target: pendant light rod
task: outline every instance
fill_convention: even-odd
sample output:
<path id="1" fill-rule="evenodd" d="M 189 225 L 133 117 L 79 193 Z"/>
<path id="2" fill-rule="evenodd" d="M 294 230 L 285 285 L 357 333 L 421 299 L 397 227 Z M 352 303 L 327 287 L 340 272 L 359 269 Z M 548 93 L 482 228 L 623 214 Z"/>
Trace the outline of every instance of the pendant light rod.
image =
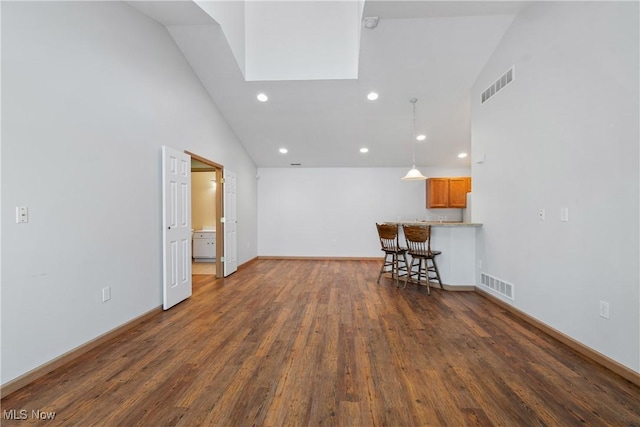
<path id="1" fill-rule="evenodd" d="M 409 99 L 412 104 L 413 122 L 412 121 L 413 140 L 412 138 L 413 155 L 412 159 L 413 161 L 413 167 L 415 170 L 415 149 L 416 127 L 416 104 L 418 100 L 416 97 Z"/>
<path id="2" fill-rule="evenodd" d="M 427 178 L 416 168 L 415 163 L 415 151 L 416 129 L 416 124 L 415 126 L 416 118 L 416 104 L 418 99 L 414 97 L 409 100 L 412 105 L 413 119 L 413 128 L 412 151 L 412 168 L 401 180 L 426 180 Z"/>

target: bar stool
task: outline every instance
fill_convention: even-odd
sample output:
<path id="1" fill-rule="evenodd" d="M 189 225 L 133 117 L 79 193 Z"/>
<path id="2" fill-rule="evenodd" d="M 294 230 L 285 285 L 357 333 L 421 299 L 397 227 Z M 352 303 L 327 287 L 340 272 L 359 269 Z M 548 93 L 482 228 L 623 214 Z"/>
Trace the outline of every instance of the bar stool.
<path id="1" fill-rule="evenodd" d="M 399 276 L 407 276 L 407 262 L 406 255 L 407 249 L 400 247 L 398 235 L 398 225 L 392 224 L 380 224 L 376 223 L 381 245 L 381 250 L 385 252 L 384 261 L 378 276 L 377 283 L 379 283 L 381 277 L 384 272 L 388 272 L 387 268 L 391 266 L 391 271 L 392 277 L 395 277 L 396 287 L 399 287 Z"/>
<path id="2" fill-rule="evenodd" d="M 436 279 L 441 288 L 444 290 L 435 259 L 437 255 L 441 254 L 441 251 L 432 251 L 430 245 L 430 237 L 431 225 L 425 226 L 403 225 L 403 231 L 405 236 L 408 252 L 412 259 L 405 280 L 405 286 L 410 279 L 413 283 L 413 279 L 417 274 L 417 284 L 420 285 L 423 275 L 426 281 L 427 293 L 430 294 L 430 287 L 429 283 L 432 279 Z M 418 259 L 418 269 L 414 272 L 414 261 Z"/>

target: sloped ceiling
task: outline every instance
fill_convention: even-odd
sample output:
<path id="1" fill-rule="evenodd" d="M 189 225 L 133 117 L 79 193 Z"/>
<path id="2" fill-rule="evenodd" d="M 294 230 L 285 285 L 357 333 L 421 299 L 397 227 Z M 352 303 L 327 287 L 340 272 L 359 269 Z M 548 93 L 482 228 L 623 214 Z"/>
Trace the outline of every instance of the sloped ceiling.
<path id="1" fill-rule="evenodd" d="M 292 163 L 308 167 L 410 167 L 414 147 L 417 166 L 469 166 L 469 157 L 459 160 L 457 153 L 470 151 L 470 89 L 516 14 L 527 2 L 454 1 L 450 2 L 413 1 L 367 1 L 361 16 L 379 16 L 379 25 L 374 29 L 359 28 L 359 50 L 357 54 L 357 78 L 294 79 L 282 60 L 284 80 L 272 78 L 277 71 L 271 63 L 271 78 L 246 81 L 244 67 L 252 61 L 249 48 L 244 53 L 244 62 L 237 61 L 223 30 L 238 28 L 228 21 L 222 26 L 203 10 L 202 2 L 145 1 L 129 3 L 166 27 L 208 92 L 258 167 L 296 167 Z M 319 18 L 332 30 L 331 18 L 318 14 L 304 15 L 304 9 L 286 6 L 292 2 L 277 2 L 278 15 L 303 23 Z M 305 45 L 303 30 L 289 36 L 296 40 L 295 46 L 310 46 L 307 53 L 321 55 L 317 34 L 314 40 Z M 419 98 L 416 107 L 416 131 L 427 134 L 426 141 L 414 142 L 411 97 Z M 256 95 L 261 91 L 269 96 L 269 102 L 257 102 Z M 286 50 L 272 53 L 274 58 L 287 57 L 286 43 L 280 43 Z M 366 96 L 371 90 L 380 93 L 377 101 L 369 101 Z M 284 156 L 277 151 L 281 146 L 289 150 Z M 252 20 L 246 18 L 237 25 L 249 24 Z M 360 147 L 368 147 L 366 155 L 359 152 Z M 269 58 L 268 48 L 260 54 Z M 325 36 L 333 45 L 337 39 Z M 252 33 L 245 25 L 244 35 Z M 236 53 L 239 36 L 235 33 Z M 321 8 L 323 2 L 312 2 Z M 302 55 L 291 50 L 290 55 Z M 314 28 L 322 28 L 316 21 Z"/>

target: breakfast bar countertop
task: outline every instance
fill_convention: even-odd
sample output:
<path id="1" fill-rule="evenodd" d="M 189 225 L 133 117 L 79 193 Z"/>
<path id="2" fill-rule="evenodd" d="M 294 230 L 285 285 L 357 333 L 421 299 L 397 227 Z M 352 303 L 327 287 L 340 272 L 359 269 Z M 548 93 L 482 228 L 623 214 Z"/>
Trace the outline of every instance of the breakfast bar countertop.
<path id="1" fill-rule="evenodd" d="M 386 221 L 387 224 L 396 224 L 403 225 L 401 224 L 412 225 L 430 225 L 433 227 L 481 227 L 484 225 L 481 223 L 458 222 L 454 222 L 427 221 L 422 220 L 414 221 L 405 221 L 402 220 L 398 221 Z"/>

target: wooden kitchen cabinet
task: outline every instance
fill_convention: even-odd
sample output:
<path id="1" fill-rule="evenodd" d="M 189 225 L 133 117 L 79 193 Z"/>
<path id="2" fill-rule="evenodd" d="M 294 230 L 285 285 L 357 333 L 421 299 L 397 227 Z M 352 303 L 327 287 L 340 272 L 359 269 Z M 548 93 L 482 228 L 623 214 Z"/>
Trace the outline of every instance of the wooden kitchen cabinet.
<path id="1" fill-rule="evenodd" d="M 466 195 L 471 189 L 471 177 L 457 177 L 455 178 L 449 178 L 449 195 L 448 206 L 451 208 L 466 208 Z"/>
<path id="2" fill-rule="evenodd" d="M 449 192 L 449 178 L 429 178 L 426 182 L 426 186 L 427 208 L 448 208 Z"/>
<path id="3" fill-rule="evenodd" d="M 429 178 L 426 182 L 426 208 L 466 208 L 466 194 L 471 191 L 471 177 L 450 177 L 448 178 Z"/>

